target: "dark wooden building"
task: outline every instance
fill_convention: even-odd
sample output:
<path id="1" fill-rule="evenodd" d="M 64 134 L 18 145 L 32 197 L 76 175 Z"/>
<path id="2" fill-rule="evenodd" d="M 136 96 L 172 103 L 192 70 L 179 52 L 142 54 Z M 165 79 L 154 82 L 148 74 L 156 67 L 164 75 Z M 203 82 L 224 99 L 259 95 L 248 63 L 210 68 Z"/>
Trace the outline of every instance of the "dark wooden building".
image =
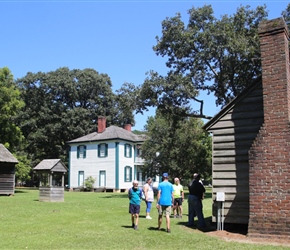
<path id="1" fill-rule="evenodd" d="M 10 195 L 14 194 L 15 186 L 15 166 L 18 162 L 16 158 L 5 148 L 3 144 L 0 144 L 0 194 L 3 195 Z"/>
<path id="2" fill-rule="evenodd" d="M 64 176 L 67 171 L 67 167 L 64 165 L 60 159 L 45 159 L 47 160 L 43 160 L 36 166 L 34 168 L 35 173 L 39 176 L 40 181 L 39 188 L 39 201 L 48 201 L 52 202 L 59 201 L 64 201 Z"/>
<path id="3" fill-rule="evenodd" d="M 213 139 L 212 148 L 213 152 L 212 165 L 213 187 L 212 191 L 213 203 L 213 221 L 217 221 L 217 205 L 216 196 L 217 192 L 225 193 L 224 211 L 225 215 L 224 223 L 235 223 L 248 224 L 248 236 L 277 237 L 289 237 L 290 229 L 290 122 L 290 79 L 289 56 L 289 34 L 287 26 L 282 17 L 260 23 L 259 31 L 262 66 L 262 81 L 254 83 L 230 103 L 206 124 L 203 128 L 212 133 Z"/>

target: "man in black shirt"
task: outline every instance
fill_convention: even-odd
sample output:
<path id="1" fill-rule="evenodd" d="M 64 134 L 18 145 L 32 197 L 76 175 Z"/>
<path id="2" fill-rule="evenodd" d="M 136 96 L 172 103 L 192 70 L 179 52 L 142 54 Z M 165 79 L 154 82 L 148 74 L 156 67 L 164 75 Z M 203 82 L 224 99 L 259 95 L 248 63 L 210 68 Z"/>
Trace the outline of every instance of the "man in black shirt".
<path id="1" fill-rule="evenodd" d="M 204 229 L 206 226 L 203 213 L 203 209 L 202 200 L 204 196 L 205 190 L 204 186 L 203 185 L 200 181 L 200 175 L 196 173 L 192 176 L 194 177 L 192 181 L 188 186 L 189 191 L 188 202 L 188 226 L 193 226 L 194 221 L 194 217 L 197 216 L 198 218 L 198 223 L 200 228 Z"/>

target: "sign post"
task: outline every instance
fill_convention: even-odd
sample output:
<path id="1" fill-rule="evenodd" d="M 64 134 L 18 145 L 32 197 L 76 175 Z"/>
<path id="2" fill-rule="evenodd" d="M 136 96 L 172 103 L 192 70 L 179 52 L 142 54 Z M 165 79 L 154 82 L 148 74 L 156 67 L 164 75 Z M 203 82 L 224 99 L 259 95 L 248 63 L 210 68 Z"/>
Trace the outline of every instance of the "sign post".
<path id="1" fill-rule="evenodd" d="M 223 192 L 217 192 L 216 196 L 217 206 L 217 230 L 224 230 L 224 209 L 225 193 Z"/>

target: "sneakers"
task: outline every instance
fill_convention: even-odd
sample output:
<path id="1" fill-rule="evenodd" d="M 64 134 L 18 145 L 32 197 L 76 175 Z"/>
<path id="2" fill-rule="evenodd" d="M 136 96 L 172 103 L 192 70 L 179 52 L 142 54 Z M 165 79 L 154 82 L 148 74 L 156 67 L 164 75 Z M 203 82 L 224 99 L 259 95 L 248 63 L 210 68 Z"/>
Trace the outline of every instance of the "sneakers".
<path id="1" fill-rule="evenodd" d="M 134 227 L 134 230 L 138 230 L 138 228 L 136 224 Z"/>
<path id="2" fill-rule="evenodd" d="M 146 219 L 150 219 L 151 221 L 152 217 L 148 216 L 146 216 Z"/>
<path id="3" fill-rule="evenodd" d="M 171 230 L 169 229 L 167 229 L 167 233 L 171 233 Z"/>

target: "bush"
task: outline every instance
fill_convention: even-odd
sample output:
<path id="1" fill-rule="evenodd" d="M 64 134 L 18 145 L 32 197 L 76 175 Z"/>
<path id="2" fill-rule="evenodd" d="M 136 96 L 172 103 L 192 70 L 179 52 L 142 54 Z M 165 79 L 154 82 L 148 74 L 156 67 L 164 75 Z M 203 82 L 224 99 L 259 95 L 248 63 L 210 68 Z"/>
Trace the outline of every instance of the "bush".
<path id="1" fill-rule="evenodd" d="M 93 190 L 95 181 L 97 180 L 91 176 L 90 176 L 86 178 L 84 183 L 86 190 L 91 191 Z"/>

